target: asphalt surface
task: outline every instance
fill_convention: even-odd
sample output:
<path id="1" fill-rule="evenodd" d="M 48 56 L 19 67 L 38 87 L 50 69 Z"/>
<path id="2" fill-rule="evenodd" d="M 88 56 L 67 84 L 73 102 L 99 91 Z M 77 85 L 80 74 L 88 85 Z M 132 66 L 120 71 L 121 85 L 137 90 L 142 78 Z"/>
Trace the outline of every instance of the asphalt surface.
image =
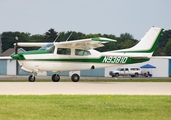
<path id="1" fill-rule="evenodd" d="M 58 94 L 77 95 L 75 94 L 88 95 L 104 95 L 108 94 L 113 95 L 171 95 L 171 83 L 169 82 L 76 82 L 78 83 L 70 82 L 56 82 L 58 83 L 50 82 L 33 82 L 35 83 L 27 82 L 0 82 L 0 95 L 43 95 Z"/>
<path id="2" fill-rule="evenodd" d="M 63 81 L 57 82 L 51 82 L 51 78 L 51 76 L 37 76 L 36 79 L 43 80 L 41 79 L 49 80 L 50 82 L 4 82 L 0 82 L 0 95 L 43 95 L 58 94 L 77 95 L 75 94 L 88 95 L 104 95 L 108 94 L 113 95 L 171 95 L 171 82 L 75 82 L 61 82 Z M 0 75 L 0 80 L 27 80 L 29 76 L 14 76 Z M 93 79 L 105 79 L 107 78 L 101 77 L 94 77 Z M 93 78 L 91 77 L 80 77 L 83 79 L 91 79 Z M 61 79 L 70 79 L 70 77 L 63 77 L 62 75 Z M 121 79 L 123 78 L 118 78 Z M 129 79 L 131 78 L 126 78 Z"/>

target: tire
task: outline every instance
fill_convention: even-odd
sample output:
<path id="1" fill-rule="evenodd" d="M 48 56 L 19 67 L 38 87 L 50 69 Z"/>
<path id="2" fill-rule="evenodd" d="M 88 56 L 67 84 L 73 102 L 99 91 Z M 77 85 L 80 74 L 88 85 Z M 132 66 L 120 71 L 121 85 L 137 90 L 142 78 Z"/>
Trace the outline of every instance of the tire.
<path id="1" fill-rule="evenodd" d="M 115 75 L 110 75 L 113 77 L 115 77 Z"/>
<path id="2" fill-rule="evenodd" d="M 57 74 L 53 74 L 55 75 L 52 75 L 52 81 L 55 82 L 59 82 L 60 78 L 61 77 Z"/>
<path id="3" fill-rule="evenodd" d="M 28 77 L 29 82 L 35 82 L 36 78 L 35 80 L 35 76 L 31 75 Z"/>
<path id="4" fill-rule="evenodd" d="M 119 77 L 119 73 L 115 73 L 115 77 Z"/>
<path id="5" fill-rule="evenodd" d="M 137 73 L 136 72 L 134 76 L 137 77 L 140 75 Z"/>
<path id="6" fill-rule="evenodd" d="M 109 73 L 110 76 L 113 76 L 114 74 L 111 70 Z"/>
<path id="7" fill-rule="evenodd" d="M 77 74 L 73 74 L 71 77 L 71 80 L 74 82 L 78 82 L 80 78 L 81 77 Z"/>

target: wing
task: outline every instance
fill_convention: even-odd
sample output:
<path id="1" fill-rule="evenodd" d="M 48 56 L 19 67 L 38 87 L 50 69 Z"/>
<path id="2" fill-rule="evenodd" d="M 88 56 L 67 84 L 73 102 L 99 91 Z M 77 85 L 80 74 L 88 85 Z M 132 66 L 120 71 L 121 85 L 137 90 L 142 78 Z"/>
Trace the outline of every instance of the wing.
<path id="1" fill-rule="evenodd" d="M 97 38 L 93 38 L 85 39 L 77 40 L 62 42 L 56 42 L 55 45 L 60 46 L 64 46 L 78 48 L 85 49 L 87 50 L 96 48 L 104 46 L 103 44 L 105 43 L 112 42 L 116 42 L 116 40 L 111 39 L 107 38 L 99 37 Z"/>
<path id="2" fill-rule="evenodd" d="M 47 44 L 51 44 L 49 43 L 30 43 L 32 42 L 28 43 L 21 43 L 23 42 L 20 43 L 19 41 L 18 46 L 29 47 L 40 47 Z M 13 44 L 16 45 L 16 43 Z"/>
<path id="3" fill-rule="evenodd" d="M 62 42 L 55 42 L 54 44 L 58 46 L 65 47 L 73 47 L 78 48 L 85 49 L 87 50 L 96 48 L 104 46 L 103 44 L 105 43 L 112 42 L 116 42 L 116 40 L 111 39 L 107 38 L 100 37 L 96 38 L 92 38 L 86 39 L 77 40 Z M 42 42 L 38 43 L 30 43 L 32 42 L 28 43 L 21 43 L 23 42 L 19 43 L 18 42 L 18 46 L 29 47 L 40 47 L 47 44 L 53 44 L 51 43 L 40 43 Z M 16 45 L 16 44 L 17 43 L 13 44 Z"/>

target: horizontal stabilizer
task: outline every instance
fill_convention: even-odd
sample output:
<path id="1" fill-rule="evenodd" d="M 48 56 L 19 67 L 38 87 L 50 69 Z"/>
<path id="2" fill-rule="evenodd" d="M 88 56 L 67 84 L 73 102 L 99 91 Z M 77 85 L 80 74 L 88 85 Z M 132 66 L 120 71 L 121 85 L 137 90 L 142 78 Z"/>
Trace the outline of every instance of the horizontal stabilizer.
<path id="1" fill-rule="evenodd" d="M 102 43 L 115 42 L 116 42 L 116 40 L 110 39 L 108 38 L 98 37 L 96 38 L 92 38 L 93 41 L 100 41 Z"/>

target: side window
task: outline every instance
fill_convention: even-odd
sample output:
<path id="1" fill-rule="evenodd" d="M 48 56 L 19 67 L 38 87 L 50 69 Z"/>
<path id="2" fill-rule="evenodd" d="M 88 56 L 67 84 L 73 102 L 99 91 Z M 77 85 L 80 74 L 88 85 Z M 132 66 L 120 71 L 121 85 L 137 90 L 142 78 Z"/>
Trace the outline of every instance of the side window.
<path id="1" fill-rule="evenodd" d="M 132 68 L 130 69 L 134 71 L 135 69 L 136 68 Z"/>
<path id="2" fill-rule="evenodd" d="M 80 56 L 87 56 L 92 54 L 88 51 L 87 50 L 75 49 L 75 55 Z"/>
<path id="3" fill-rule="evenodd" d="M 124 71 L 124 68 L 121 68 L 120 71 Z"/>
<path id="4" fill-rule="evenodd" d="M 125 68 L 125 71 L 128 71 L 128 68 Z"/>
<path id="5" fill-rule="evenodd" d="M 141 70 L 138 68 L 131 68 L 131 70 Z"/>
<path id="6" fill-rule="evenodd" d="M 67 48 L 58 48 L 57 50 L 57 54 L 66 55 L 71 55 L 71 49 Z"/>

